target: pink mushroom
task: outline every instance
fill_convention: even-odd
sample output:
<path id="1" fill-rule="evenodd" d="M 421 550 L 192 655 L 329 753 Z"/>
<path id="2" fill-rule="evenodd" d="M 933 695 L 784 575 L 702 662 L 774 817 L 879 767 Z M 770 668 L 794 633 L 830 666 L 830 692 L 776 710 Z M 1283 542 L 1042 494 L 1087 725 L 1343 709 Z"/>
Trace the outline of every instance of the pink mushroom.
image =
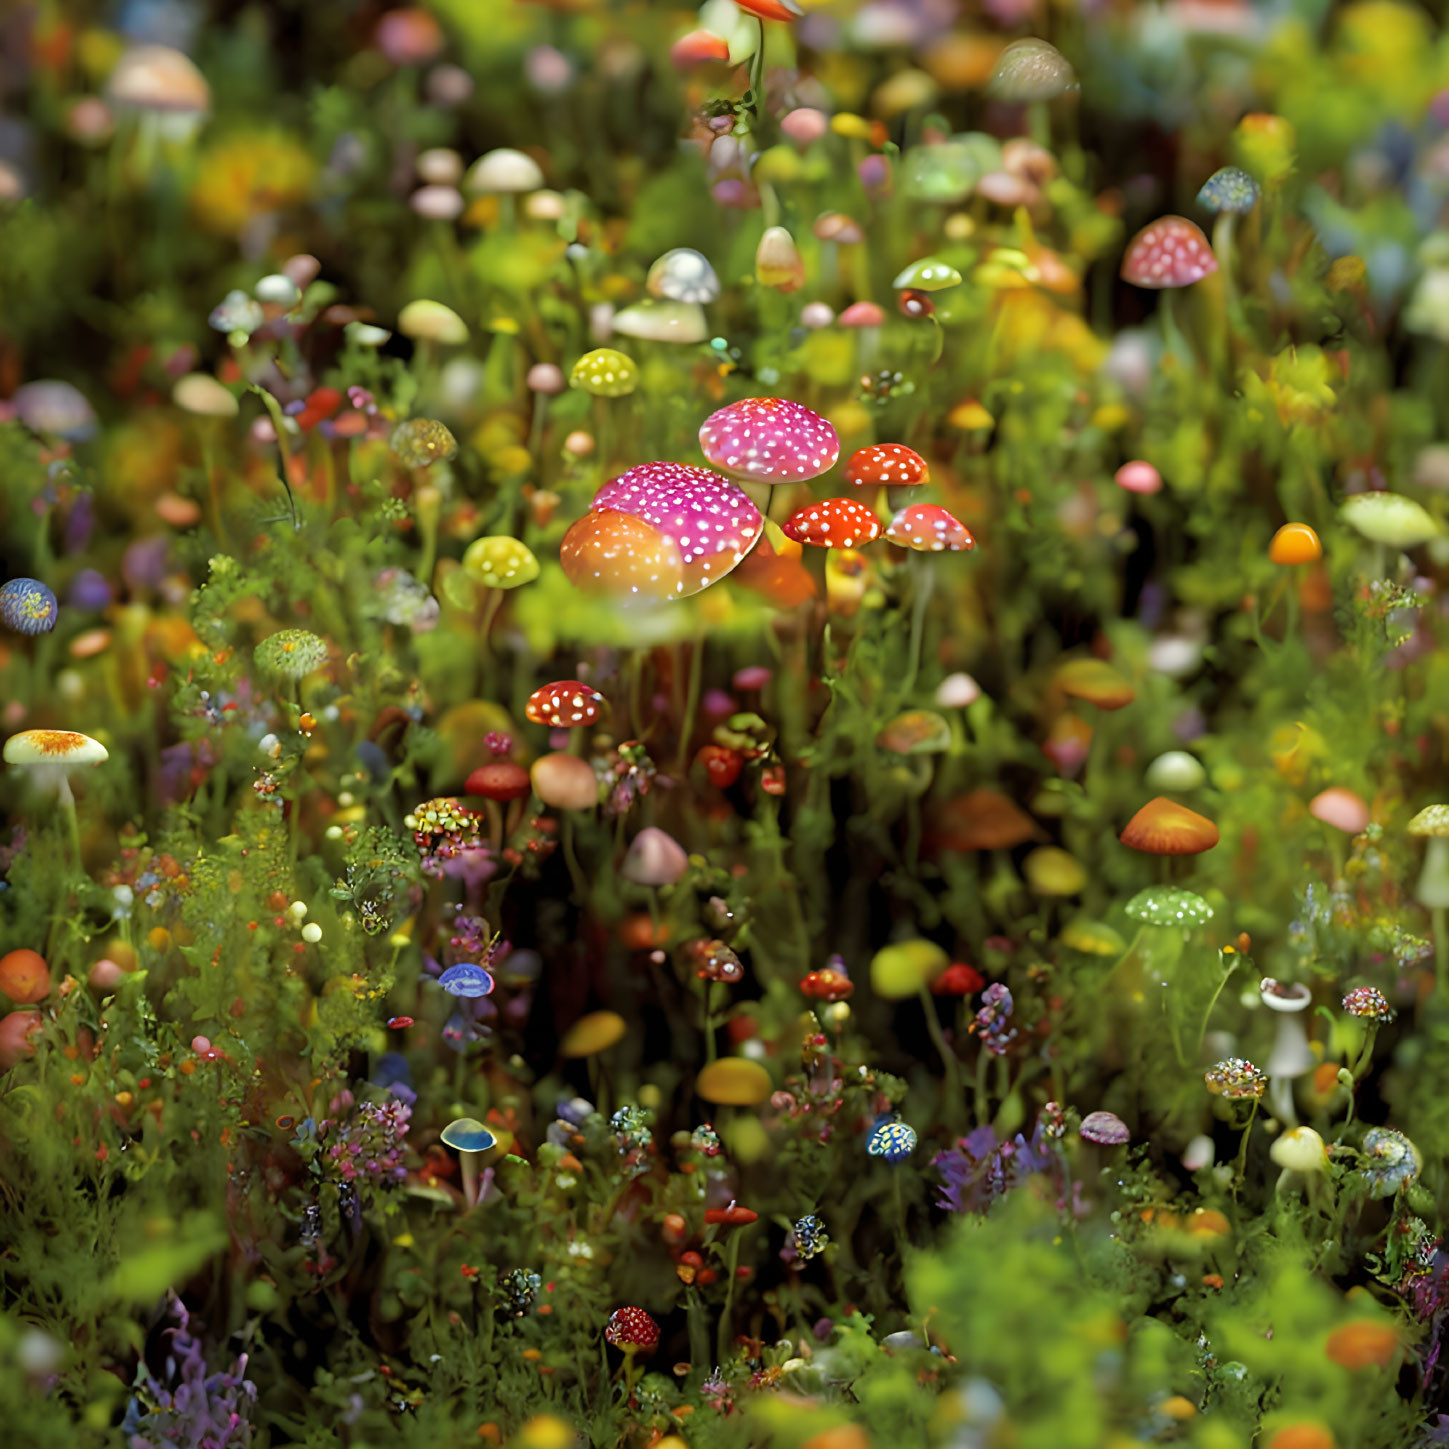
<path id="1" fill-rule="evenodd" d="M 1189 286 L 1218 270 L 1218 263 L 1205 234 L 1191 221 L 1180 216 L 1170 215 L 1158 219 L 1140 231 L 1132 240 L 1123 259 L 1120 276 L 1134 286 L 1156 290 Z"/>
<path id="2" fill-rule="evenodd" d="M 1141 460 L 1133 460 L 1121 466 L 1114 475 L 1117 485 L 1127 491 L 1142 495 L 1156 494 L 1162 489 L 1163 481 L 1159 472 L 1152 464 Z"/>
<path id="3" fill-rule="evenodd" d="M 1308 809 L 1312 816 L 1323 823 L 1351 835 L 1361 834 L 1370 823 L 1370 812 L 1367 804 L 1358 794 L 1343 787 L 1331 787 L 1319 793 L 1309 802 Z"/>
<path id="4" fill-rule="evenodd" d="M 807 481 L 829 470 L 838 459 L 840 443 L 834 428 L 821 416 L 800 404 L 780 398 L 747 398 L 716 411 L 701 426 L 699 436 L 701 451 L 711 464 L 745 480 L 770 485 Z"/>
<path id="5" fill-rule="evenodd" d="M 922 503 L 903 508 L 895 515 L 884 535 L 889 541 L 916 551 L 962 551 L 974 549 L 975 540 L 969 529 L 944 507 L 938 504 Z"/>
<path id="6" fill-rule="evenodd" d="M 674 544 L 682 563 L 681 596 L 695 593 L 728 574 L 754 546 L 763 530 L 763 517 L 740 486 L 702 467 L 668 462 L 653 462 L 633 467 L 604 486 L 593 498 L 592 509 L 612 509 L 644 521 Z"/>

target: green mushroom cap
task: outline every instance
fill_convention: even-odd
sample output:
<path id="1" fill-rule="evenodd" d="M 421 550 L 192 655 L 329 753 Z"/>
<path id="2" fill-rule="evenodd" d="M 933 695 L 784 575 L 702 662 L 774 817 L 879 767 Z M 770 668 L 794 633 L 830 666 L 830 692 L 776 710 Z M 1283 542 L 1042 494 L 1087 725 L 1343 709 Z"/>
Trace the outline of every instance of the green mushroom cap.
<path id="1" fill-rule="evenodd" d="M 1449 804 L 1438 803 L 1425 807 L 1410 820 L 1406 828 L 1408 834 L 1415 836 L 1437 838 L 1449 837 Z"/>
<path id="2" fill-rule="evenodd" d="M 582 355 L 573 366 L 570 377 L 570 386 L 595 396 L 615 398 L 626 396 L 634 392 L 638 384 L 638 371 L 632 359 L 613 348 L 599 348 Z"/>
<path id="3" fill-rule="evenodd" d="M 466 1117 L 453 1120 L 442 1131 L 440 1135 L 444 1144 L 460 1152 L 483 1152 L 494 1146 L 498 1139 L 485 1125 L 473 1118 Z"/>
<path id="4" fill-rule="evenodd" d="M 1372 542 L 1402 549 L 1418 546 L 1437 536 L 1440 530 L 1436 521 L 1419 503 L 1402 495 L 1389 492 L 1370 492 L 1349 497 L 1340 507 L 1340 516 L 1361 534 Z"/>
<path id="5" fill-rule="evenodd" d="M 961 283 L 963 277 L 956 268 L 937 257 L 929 256 L 912 263 L 899 273 L 892 284 L 895 289 L 910 289 L 929 292 L 943 290 Z"/>
<path id="6" fill-rule="evenodd" d="M 462 561 L 463 570 L 488 588 L 513 589 L 533 581 L 539 576 L 540 568 L 536 555 L 521 540 L 507 535 L 489 535 L 474 540 L 465 552 Z"/>
<path id="7" fill-rule="evenodd" d="M 1128 903 L 1125 909 L 1128 916 L 1142 923 L 1157 926 L 1175 926 L 1187 929 L 1202 925 L 1213 918 L 1213 910 L 1202 897 L 1191 891 L 1173 887 L 1152 887 L 1139 892 Z"/>
<path id="8" fill-rule="evenodd" d="M 1259 198 L 1260 189 L 1255 179 L 1240 167 L 1226 166 L 1213 173 L 1200 189 L 1197 198 L 1199 205 L 1216 214 L 1226 213 L 1243 214 L 1251 210 Z"/>

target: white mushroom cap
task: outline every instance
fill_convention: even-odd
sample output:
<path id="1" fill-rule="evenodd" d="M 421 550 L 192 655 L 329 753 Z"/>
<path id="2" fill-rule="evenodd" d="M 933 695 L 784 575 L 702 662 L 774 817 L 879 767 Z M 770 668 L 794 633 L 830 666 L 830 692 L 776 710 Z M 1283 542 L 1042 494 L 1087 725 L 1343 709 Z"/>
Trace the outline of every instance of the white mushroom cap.
<path id="1" fill-rule="evenodd" d="M 172 397 L 177 406 L 194 415 L 216 417 L 236 417 L 239 411 L 237 397 L 215 378 L 206 373 L 191 373 L 179 378 L 173 388 Z"/>
<path id="2" fill-rule="evenodd" d="M 457 345 L 467 341 L 469 334 L 468 326 L 455 311 L 444 304 L 427 299 L 419 299 L 406 304 L 399 313 L 398 330 L 409 337 L 452 345 Z"/>
<path id="3" fill-rule="evenodd" d="M 718 277 L 708 259 L 700 252 L 691 248 L 675 248 L 661 255 L 650 268 L 647 280 L 648 291 L 655 297 L 681 302 L 698 304 L 712 302 L 719 296 L 721 287 Z"/>
<path id="4" fill-rule="evenodd" d="M 705 341 L 709 334 L 708 323 L 699 303 L 678 301 L 656 301 L 634 304 L 615 314 L 612 320 L 613 330 L 621 335 L 646 340 L 690 344 Z"/>
<path id="5" fill-rule="evenodd" d="M 108 90 L 111 100 L 118 105 L 149 111 L 200 114 L 209 110 L 211 99 L 208 83 L 192 61 L 180 51 L 162 45 L 137 45 L 124 53 L 110 76 Z"/>
<path id="6" fill-rule="evenodd" d="M 31 729 L 10 737 L 3 746 L 3 758 L 6 763 L 20 766 L 99 764 L 108 759 L 108 751 L 99 741 L 78 732 L 42 729 Z"/>
<path id="7" fill-rule="evenodd" d="M 539 189 L 544 183 L 543 173 L 535 161 L 522 151 L 510 148 L 498 148 L 479 158 L 469 170 L 464 180 L 464 188 L 467 192 L 486 194 L 522 193 Z"/>

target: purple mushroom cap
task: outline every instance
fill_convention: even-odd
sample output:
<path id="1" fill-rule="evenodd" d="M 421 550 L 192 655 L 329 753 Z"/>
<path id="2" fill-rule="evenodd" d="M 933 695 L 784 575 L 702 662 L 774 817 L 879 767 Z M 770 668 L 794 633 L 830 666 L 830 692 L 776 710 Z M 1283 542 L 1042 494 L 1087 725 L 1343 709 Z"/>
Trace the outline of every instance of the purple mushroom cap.
<path id="1" fill-rule="evenodd" d="M 671 540 L 684 563 L 684 594 L 695 593 L 726 575 L 746 556 L 763 531 L 763 517 L 740 486 L 703 467 L 667 462 L 653 462 L 631 468 L 602 487 L 592 502 L 593 509 L 612 509 L 640 519 Z"/>
<path id="2" fill-rule="evenodd" d="M 1113 1113 L 1104 1111 L 1094 1111 L 1084 1118 L 1080 1127 L 1080 1135 L 1084 1140 L 1103 1145 L 1124 1145 L 1130 1141 L 1130 1133 L 1125 1123 Z"/>

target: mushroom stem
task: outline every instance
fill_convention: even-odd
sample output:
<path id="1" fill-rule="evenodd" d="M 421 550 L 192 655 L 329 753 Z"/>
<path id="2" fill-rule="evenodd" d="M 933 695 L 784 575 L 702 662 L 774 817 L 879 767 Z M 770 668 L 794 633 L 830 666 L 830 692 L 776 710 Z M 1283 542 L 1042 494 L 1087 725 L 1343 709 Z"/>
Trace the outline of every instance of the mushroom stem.
<path id="1" fill-rule="evenodd" d="M 69 843 L 74 863 L 78 869 L 82 863 L 81 846 L 75 800 L 67 775 L 63 769 L 59 773 L 56 793 L 59 806 L 66 820 Z"/>
<path id="2" fill-rule="evenodd" d="M 465 1210 L 470 1209 L 476 1205 L 479 1176 L 479 1159 L 482 1154 L 478 1152 L 463 1150 L 460 1154 L 462 1173 L 462 1187 Z"/>
<path id="3" fill-rule="evenodd" d="M 927 609 L 934 585 L 934 569 L 924 565 L 913 550 L 907 565 L 914 573 L 914 605 L 912 613 L 908 672 L 903 691 L 908 694 L 914 687 L 919 670 Z"/>

